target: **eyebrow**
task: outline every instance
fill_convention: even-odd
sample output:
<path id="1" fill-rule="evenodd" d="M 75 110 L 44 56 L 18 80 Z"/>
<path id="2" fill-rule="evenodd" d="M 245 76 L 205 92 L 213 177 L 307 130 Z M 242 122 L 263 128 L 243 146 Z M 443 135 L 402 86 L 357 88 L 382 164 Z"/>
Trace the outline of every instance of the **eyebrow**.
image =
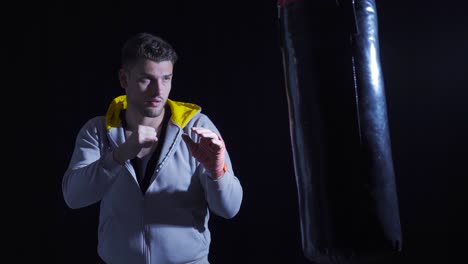
<path id="1" fill-rule="evenodd" d="M 144 73 L 140 73 L 140 76 L 145 77 L 149 77 L 153 79 L 155 79 L 155 76 L 152 75 L 148 73 L 142 72 Z M 171 77 L 174 75 L 172 74 L 166 74 L 164 75 L 160 76 L 162 77 Z"/>

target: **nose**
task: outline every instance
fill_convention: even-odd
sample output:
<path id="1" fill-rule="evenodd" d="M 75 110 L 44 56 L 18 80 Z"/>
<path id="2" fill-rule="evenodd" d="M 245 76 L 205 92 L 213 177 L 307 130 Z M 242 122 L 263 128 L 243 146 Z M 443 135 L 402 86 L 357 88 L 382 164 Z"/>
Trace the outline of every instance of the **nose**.
<path id="1" fill-rule="evenodd" d="M 162 80 L 158 79 L 156 79 L 151 82 L 150 87 L 151 93 L 156 94 L 154 95 L 159 95 L 161 93 L 163 85 L 162 82 Z"/>

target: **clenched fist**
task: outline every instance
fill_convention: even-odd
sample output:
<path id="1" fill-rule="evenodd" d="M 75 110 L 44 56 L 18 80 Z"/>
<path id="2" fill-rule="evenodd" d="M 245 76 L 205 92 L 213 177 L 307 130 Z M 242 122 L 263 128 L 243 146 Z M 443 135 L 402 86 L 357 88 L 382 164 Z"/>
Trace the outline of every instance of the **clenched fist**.
<path id="1" fill-rule="evenodd" d="M 135 131 L 132 131 L 130 135 L 124 143 L 114 150 L 113 155 L 114 159 L 121 164 L 125 164 L 125 161 L 130 160 L 136 157 L 143 149 L 150 148 L 158 141 L 157 133 L 155 128 L 147 126 L 139 125 Z"/>

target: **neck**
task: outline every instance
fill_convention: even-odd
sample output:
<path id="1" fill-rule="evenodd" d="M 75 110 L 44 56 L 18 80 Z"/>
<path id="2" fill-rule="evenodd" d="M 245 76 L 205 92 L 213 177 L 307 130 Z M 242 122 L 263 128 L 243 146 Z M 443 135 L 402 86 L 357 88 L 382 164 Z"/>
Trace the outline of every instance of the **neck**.
<path id="1" fill-rule="evenodd" d="M 131 111 L 130 109 L 127 109 L 125 116 L 127 124 L 127 129 L 132 131 L 138 127 L 138 125 L 148 126 L 151 127 L 155 128 L 158 133 L 160 129 L 162 127 L 162 123 L 164 119 L 165 112 L 165 108 L 158 117 L 146 117 L 135 111 Z"/>

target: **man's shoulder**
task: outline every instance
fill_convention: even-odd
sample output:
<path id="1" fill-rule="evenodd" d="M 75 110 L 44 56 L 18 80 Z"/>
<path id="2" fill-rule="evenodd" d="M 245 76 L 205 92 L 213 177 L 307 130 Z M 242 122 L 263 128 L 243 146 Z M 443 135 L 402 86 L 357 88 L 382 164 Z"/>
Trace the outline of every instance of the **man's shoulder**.
<path id="1" fill-rule="evenodd" d="M 105 128 L 106 121 L 106 117 L 104 116 L 95 116 L 90 118 L 84 123 L 83 128 L 87 129 L 104 128 Z"/>
<path id="2" fill-rule="evenodd" d="M 187 126 L 190 127 L 194 127 L 200 126 L 204 127 L 209 126 L 209 127 L 214 126 L 214 124 L 207 114 L 200 112 L 199 112 L 195 114 L 188 123 Z"/>
<path id="3" fill-rule="evenodd" d="M 105 123 L 106 119 L 107 118 L 103 115 L 98 115 L 100 116 L 95 116 L 88 119 L 87 123 Z"/>

